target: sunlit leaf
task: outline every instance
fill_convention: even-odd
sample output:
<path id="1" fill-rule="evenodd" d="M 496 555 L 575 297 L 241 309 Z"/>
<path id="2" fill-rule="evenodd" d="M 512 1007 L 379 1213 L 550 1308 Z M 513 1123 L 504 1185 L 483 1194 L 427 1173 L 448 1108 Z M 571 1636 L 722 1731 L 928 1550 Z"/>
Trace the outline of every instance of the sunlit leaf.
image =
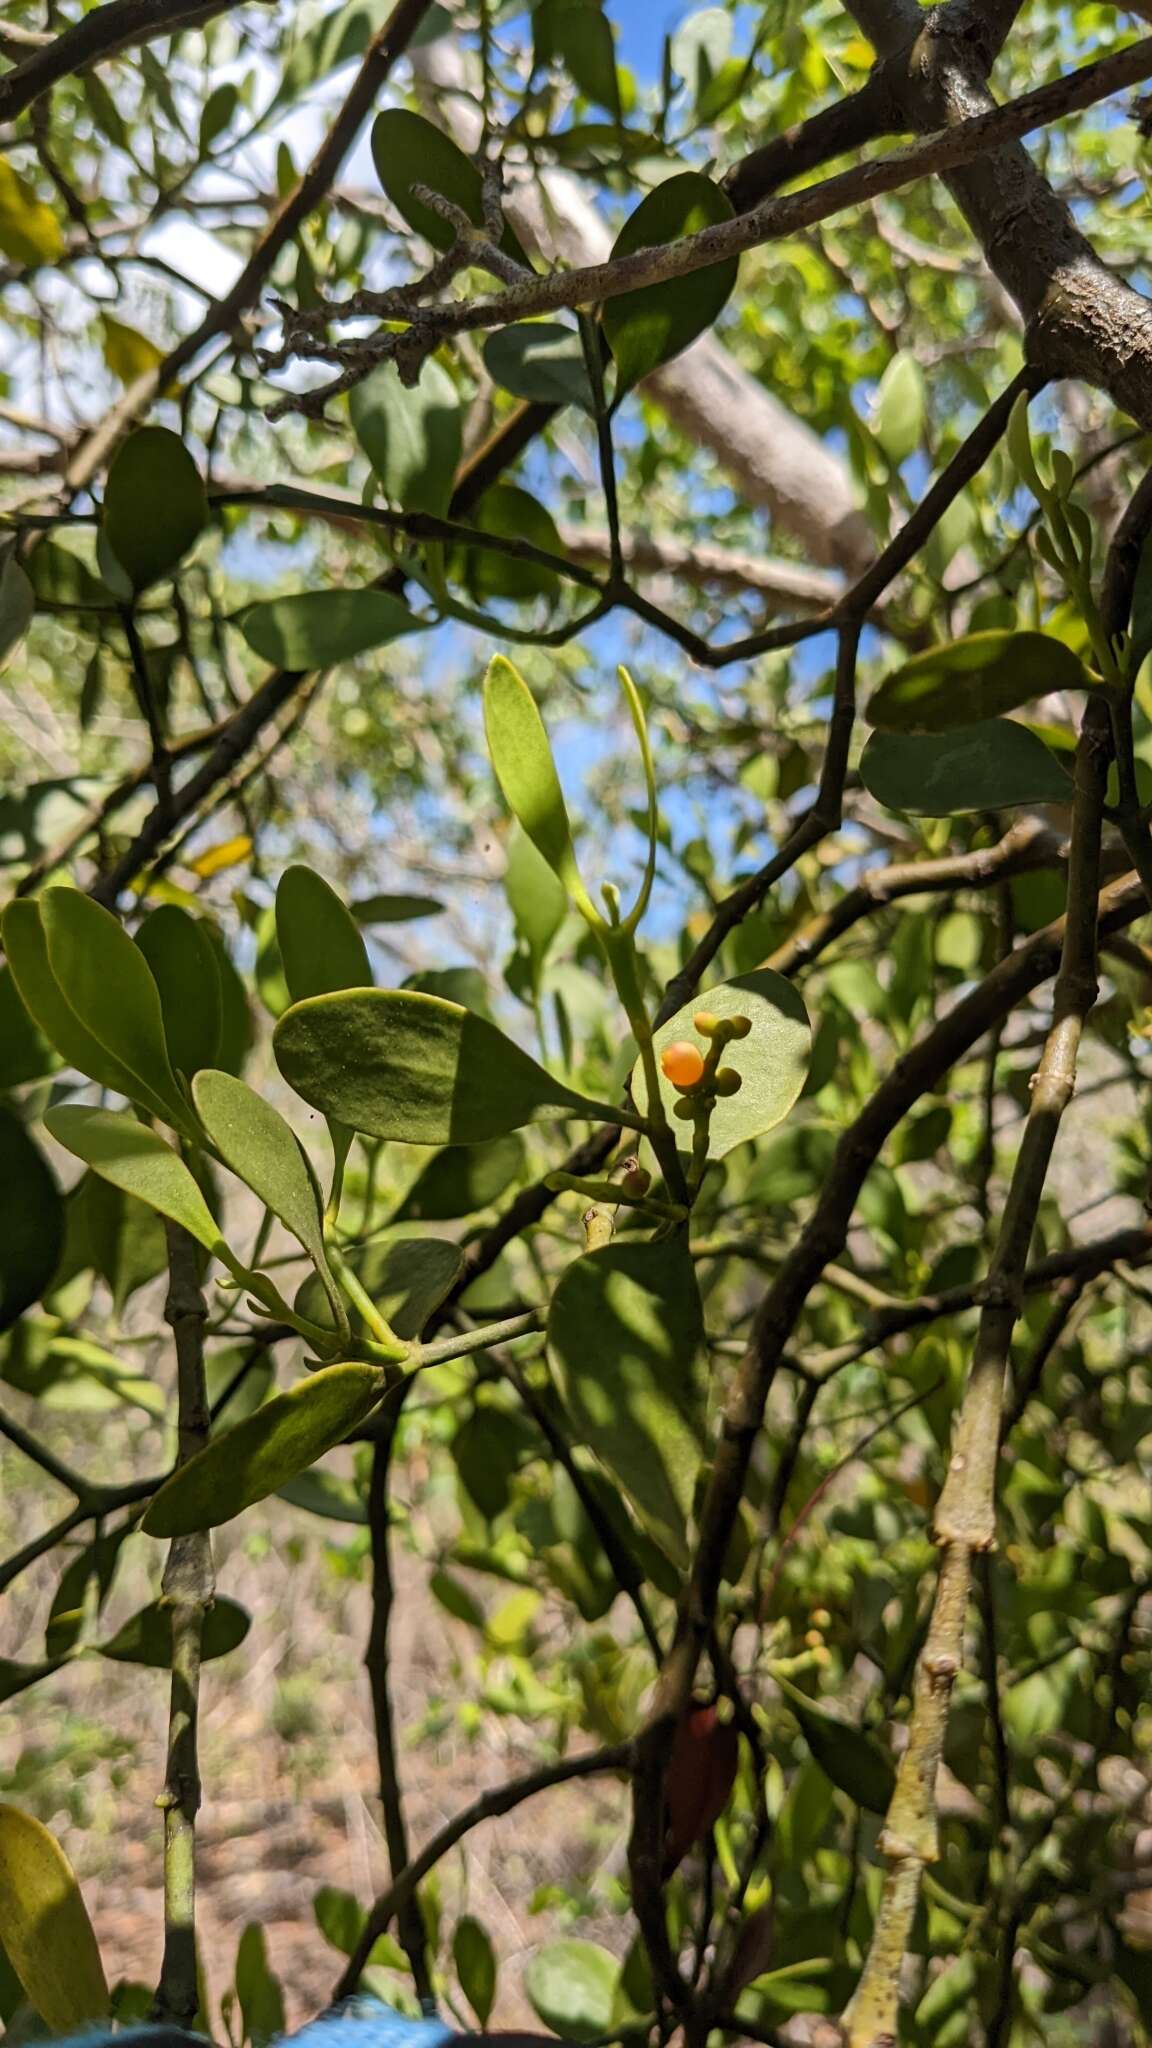
<path id="1" fill-rule="evenodd" d="M 336 892 L 317 874 L 305 866 L 291 866 L 283 872 L 276 893 L 276 932 L 285 978 L 292 1001 L 347 988 L 371 987 L 373 980 L 366 948 L 356 920 Z"/>
<path id="2" fill-rule="evenodd" d="M 877 391 L 873 427 L 876 438 L 888 459 L 895 466 L 899 466 L 919 446 L 924 430 L 927 406 L 924 373 L 911 352 L 899 351 L 890 361 L 882 377 Z"/>
<path id="3" fill-rule="evenodd" d="M 109 2006 L 108 1992 L 97 1944 L 75 1876 L 56 1840 L 38 1820 L 10 1805 L 0 1805 L 0 1923 L 5 1951 L 29 2002 L 51 2030 L 66 2032 L 107 2016 Z"/>
<path id="4" fill-rule="evenodd" d="M 423 623 L 400 600 L 386 592 L 364 588 L 309 591 L 256 603 L 245 610 L 240 623 L 245 640 L 267 662 L 294 671 L 335 665 L 386 644 L 406 634 L 423 629 Z"/>
<path id="5" fill-rule="evenodd" d="M 446 370 L 431 357 L 423 363 L 417 383 L 412 388 L 402 384 L 394 364 L 386 363 L 351 391 L 348 403 L 353 430 L 388 499 L 403 511 L 443 515 L 448 509 L 462 450 L 463 410 L 460 396 Z"/>
<path id="6" fill-rule="evenodd" d="M 447 249 L 456 237 L 453 225 L 413 195 L 412 186 L 421 183 L 462 210 L 475 227 L 484 226 L 481 172 L 440 127 L 404 108 L 391 108 L 376 116 L 371 138 L 372 155 L 384 192 L 408 224 L 436 249 Z M 528 268 L 527 259 L 512 228 L 505 223 L 501 246 L 507 254 Z"/>
<path id="7" fill-rule="evenodd" d="M 575 1093 L 550 1075 L 493 1025 L 456 1004 L 410 991 L 368 990 L 318 997 L 293 1006 L 279 1021 L 274 1036 L 276 1058 L 284 1076 L 305 1100 L 353 1130 L 421 1145 L 470 1144 L 498 1137 L 554 1108 L 592 1117 L 614 1112 Z"/>
<path id="8" fill-rule="evenodd" d="M 1036 698 L 1056 691 L 1084 689 L 1092 681 L 1077 655 L 1061 640 L 1044 632 L 991 630 L 927 649 L 888 676 L 870 698 L 864 715 L 872 726 L 891 732 L 939 732 L 972 725 L 1007 713 Z"/>
<path id="9" fill-rule="evenodd" d="M 361 1363 L 346 1363 L 323 1368 L 272 1399 L 236 1427 L 217 1436 L 165 1482 L 149 1506 L 142 1525 L 148 1534 L 170 1537 L 223 1524 L 296 1477 L 337 1444 L 377 1406 L 386 1389 L 385 1375 L 377 1368 Z"/>
<path id="10" fill-rule="evenodd" d="M 748 1036 L 725 1045 L 722 1064 L 741 1075 L 741 1090 L 716 1102 L 709 1127 L 709 1158 L 720 1159 L 737 1146 L 770 1130 L 786 1116 L 800 1095 L 807 1075 L 812 1031 L 804 1004 L 793 986 L 768 968 L 710 988 L 674 1016 L 654 1035 L 657 1058 L 667 1045 L 684 1040 L 705 1047 L 693 1030 L 693 1016 L 703 1010 L 722 1018 L 744 1014 L 753 1024 Z M 649 1095 L 641 1061 L 637 1061 L 632 1074 L 632 1093 L 638 1108 L 644 1113 Z M 679 1093 L 661 1073 L 661 1094 L 670 1122 Z M 685 1127 L 672 1124 L 679 1134 Z"/>
<path id="11" fill-rule="evenodd" d="M 598 1943 L 568 1938 L 548 1944 L 530 1957 L 523 1971 L 523 1989 L 539 2018 L 562 2038 L 577 2041 L 593 2040 L 609 2032 L 620 1967 L 618 1959 Z"/>
<path id="12" fill-rule="evenodd" d="M 221 1248 L 221 1235 L 195 1179 L 175 1151 L 160 1135 L 128 1113 L 65 1105 L 46 1111 L 45 1125 L 57 1142 L 113 1184 L 181 1226 L 210 1252 Z"/>

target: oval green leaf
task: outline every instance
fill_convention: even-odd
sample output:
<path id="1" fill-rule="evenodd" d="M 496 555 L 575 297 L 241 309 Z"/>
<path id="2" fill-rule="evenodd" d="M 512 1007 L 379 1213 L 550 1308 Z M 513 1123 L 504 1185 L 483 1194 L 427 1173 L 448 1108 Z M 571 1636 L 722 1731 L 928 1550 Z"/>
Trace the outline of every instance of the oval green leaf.
<path id="1" fill-rule="evenodd" d="M 705 1328 L 694 1267 L 684 1237 L 635 1244 L 620 1240 L 575 1260 L 564 1272 L 552 1298 L 547 1325 L 548 1351 L 578 1441 L 588 1444 L 619 1483 L 655 1539 L 681 1565 L 687 1558 L 686 1526 L 703 1454 L 703 1397 L 698 1369 Z"/>
<path id="2" fill-rule="evenodd" d="M 245 639 L 255 652 L 274 666 L 301 671 L 332 666 L 426 627 L 400 600 L 385 592 L 364 588 L 348 590 L 333 589 L 300 593 L 255 604 L 244 613 L 239 625 Z"/>
<path id="3" fill-rule="evenodd" d="M 160 993 L 144 955 L 112 914 L 75 888 L 54 887 L 44 891 L 39 904 L 49 967 L 71 1011 L 83 1022 L 84 1029 L 136 1082 L 130 1093 L 150 1106 L 157 1105 L 164 1119 L 187 1134 L 195 1135 L 195 1126 L 168 1057 Z"/>
<path id="4" fill-rule="evenodd" d="M 510 810 L 547 864 L 571 893 L 582 894 L 566 807 L 546 729 L 529 686 L 506 658 L 497 654 L 490 663 L 483 686 L 484 721 L 488 747 L 495 774 Z"/>
<path id="5" fill-rule="evenodd" d="M 66 999 L 50 964 L 39 904 L 29 899 L 15 899 L 5 907 L 2 923 L 4 946 L 19 996 L 34 1024 L 70 1067 L 116 1092 L 130 1097 L 139 1092 L 139 1080 L 94 1037 Z"/>
<path id="6" fill-rule="evenodd" d="M 433 1156 L 404 1197 L 392 1220 L 438 1222 L 472 1215 L 492 1205 L 524 1171 L 525 1157 L 523 1141 L 515 1131 L 484 1145 L 447 1147 Z"/>
<path id="7" fill-rule="evenodd" d="M 484 227 L 481 172 L 444 131 L 416 113 L 395 107 L 378 114 L 371 133 L 372 158 L 384 192 L 405 221 L 433 247 L 441 251 L 450 248 L 456 232 L 453 225 L 413 195 L 412 185 L 422 184 L 459 207 L 476 227 Z M 505 253 L 529 269 L 528 260 L 513 230 L 506 221 L 501 243 Z"/>
<path id="8" fill-rule="evenodd" d="M 891 464 L 896 468 L 919 447 L 924 428 L 927 408 L 924 373 L 914 356 L 901 350 L 892 358 L 880 381 L 877 392 L 873 428 L 878 443 Z"/>
<path id="9" fill-rule="evenodd" d="M 165 1670 L 171 1667 L 171 1606 L 156 1600 L 132 1617 L 107 1641 L 94 1646 L 100 1655 L 112 1660 Z M 243 1607 L 228 1598 L 217 1596 L 204 1618 L 201 1646 L 201 1662 L 209 1662 L 226 1655 L 244 1640 L 251 1626 L 251 1617 Z"/>
<path id="10" fill-rule="evenodd" d="M 151 912 L 138 929 L 134 941 L 146 960 L 158 990 L 169 1061 L 174 1070 L 190 1079 L 200 1068 L 217 1064 L 222 1032 L 222 982 L 218 953 L 203 923 L 177 904 L 163 904 Z"/>
<path id="11" fill-rule="evenodd" d="M 654 1034 L 657 1057 L 669 1043 L 680 1040 L 703 1044 L 693 1030 L 692 1017 L 702 1009 L 721 1017 L 744 1015 L 751 1019 L 751 1033 L 725 1047 L 722 1065 L 740 1073 L 743 1083 L 737 1094 L 717 1100 L 710 1125 L 708 1157 L 719 1160 L 738 1145 L 759 1136 L 780 1123 L 798 1099 L 807 1076 L 811 1047 L 811 1028 L 805 1006 L 793 986 L 771 970 L 761 969 L 708 989 L 680 1011 Z M 639 1060 L 630 1078 L 633 1098 L 642 1115 L 647 1105 L 647 1085 Z M 679 1093 L 661 1076 L 661 1093 L 669 1120 Z M 687 1127 L 672 1121 L 678 1134 Z"/>
<path id="12" fill-rule="evenodd" d="M 603 326 L 616 366 L 618 397 L 652 370 L 678 354 L 717 319 L 736 283 L 739 262 L 734 257 L 684 276 L 608 299 L 604 306 Z M 625 224 L 611 250 L 613 260 L 643 249 L 665 244 L 732 218 L 734 209 L 722 190 L 697 171 L 684 171 L 664 181 L 648 194 Z"/>
<path id="13" fill-rule="evenodd" d="M 551 1076 L 493 1025 L 457 1004 L 412 991 L 366 990 L 312 998 L 289 1009 L 276 1026 L 273 1045 L 282 1074 L 303 1099 L 350 1128 L 371 1135 L 420 1145 L 473 1144 L 496 1138 L 550 1110 L 567 1109 L 586 1116 L 614 1115 L 613 1111 L 576 1094 Z"/>
<path id="14" fill-rule="evenodd" d="M 307 1157 L 293 1131 L 279 1112 L 238 1078 L 223 1071 L 207 1069 L 198 1073 L 193 1084 L 194 1101 L 208 1138 L 227 1165 L 304 1246 L 333 1297 L 336 1293 L 324 1246 L 321 1199 Z"/>
<path id="15" fill-rule="evenodd" d="M 0 1331 L 7 1329 L 40 1297 L 53 1279 L 64 1240 L 65 1207 L 53 1174 L 17 1115 L 0 1107 Z"/>
<path id="16" fill-rule="evenodd" d="M 394 363 L 385 363 L 349 394 L 349 409 L 353 430 L 388 499 L 403 511 L 443 516 L 448 510 L 462 451 L 463 417 L 460 397 L 446 370 L 432 358 L 423 364 L 415 387 L 402 385 Z"/>
<path id="17" fill-rule="evenodd" d="M 55 2032 L 67 2032 L 107 2016 L 110 1999 L 95 1937 L 74 1873 L 54 1837 L 39 1821 L 8 1804 L 0 1805 L 0 1919 L 5 1953 L 35 2011 Z"/>
<path id="18" fill-rule="evenodd" d="M 151 1502 L 141 1525 L 148 1534 L 168 1538 L 222 1525 L 298 1476 L 338 1443 L 376 1407 L 386 1391 L 386 1376 L 377 1368 L 356 1361 L 323 1368 L 272 1399 L 231 1430 L 218 1437 L 172 1474 Z"/>
<path id="19" fill-rule="evenodd" d="M 445 913 L 445 905 L 437 899 L 407 893 L 379 893 L 352 902 L 348 907 L 357 924 L 368 925 L 409 922 Z"/>
<path id="20" fill-rule="evenodd" d="M 160 426 L 144 426 L 129 434 L 114 457 L 108 474 L 103 507 L 103 532 L 116 560 L 137 592 L 174 569 L 196 540 L 208 521 L 208 505 L 202 481 L 192 456 L 176 434 Z"/>
<path id="21" fill-rule="evenodd" d="M 128 1113 L 67 1105 L 46 1111 L 44 1122 L 52 1137 L 104 1179 L 181 1226 L 210 1252 L 225 1254 L 220 1232 L 195 1179 L 173 1148 L 160 1135 Z"/>
<path id="22" fill-rule="evenodd" d="M 453 1938 L 453 1961 L 460 1986 L 482 2028 L 486 2027 L 494 2005 L 497 1980 L 497 1962 L 491 1940 L 481 1923 L 471 1915 L 465 1915 L 458 1921 Z"/>
<path id="23" fill-rule="evenodd" d="M 807 1697 L 786 1678 L 774 1671 L 772 1676 L 798 1720 L 806 1742 L 814 1758 L 837 1788 L 870 1812 L 886 1814 L 895 1784 L 896 1772 L 892 1760 L 875 1737 L 849 1723 Z"/>
<path id="24" fill-rule="evenodd" d="M 599 1944 L 571 1938 L 548 1944 L 529 1959 L 523 1974 L 524 1990 L 538 2017 L 562 2038 L 577 2041 L 594 2040 L 609 2032 L 621 1967 L 617 1958 Z"/>
<path id="25" fill-rule="evenodd" d="M 485 366 L 493 382 L 511 394 L 526 401 L 553 405 L 574 403 L 591 415 L 596 410 L 580 335 L 558 322 L 525 322 L 495 331 L 486 341 L 483 352 Z"/>
<path id="26" fill-rule="evenodd" d="M 912 658 L 884 680 L 869 701 L 865 715 L 872 726 L 891 732 L 941 732 L 999 717 L 1048 692 L 1091 687 L 1092 678 L 1077 655 L 1061 640 L 1039 631 L 989 630 L 936 646 Z"/>
<path id="27" fill-rule="evenodd" d="M 1072 780 L 1036 733 L 1010 719 L 992 719 L 943 734 L 874 733 L 867 742 L 859 766 L 864 787 L 886 807 L 912 815 L 943 816 L 1002 809 L 1024 804 L 1072 801 Z"/>
<path id="28" fill-rule="evenodd" d="M 355 919 L 337 893 L 316 872 L 299 864 L 285 869 L 276 891 L 276 933 L 285 978 L 292 1001 L 344 989 L 371 987 L 374 982 L 366 947 Z"/>

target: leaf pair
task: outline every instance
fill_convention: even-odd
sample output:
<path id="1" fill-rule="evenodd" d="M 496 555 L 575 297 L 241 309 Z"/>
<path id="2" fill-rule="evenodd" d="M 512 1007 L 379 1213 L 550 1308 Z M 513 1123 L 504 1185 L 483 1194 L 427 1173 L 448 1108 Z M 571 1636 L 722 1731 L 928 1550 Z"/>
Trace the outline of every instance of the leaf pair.
<path id="1" fill-rule="evenodd" d="M 3 917 L 3 939 L 13 977 L 30 1017 L 67 1063 L 99 1084 L 128 1097 L 186 1136 L 196 1136 L 196 1125 L 170 1056 L 161 988 L 143 946 L 134 942 L 111 914 L 74 888 L 51 887 L 36 901 L 21 898 L 8 904 Z M 170 989 L 169 1009 L 183 1056 L 187 1056 L 193 1014 L 181 1008 L 187 992 L 180 955 L 163 936 L 152 947 L 157 969 Z M 196 1011 L 195 1032 L 207 1042 L 212 1018 L 219 1036 L 218 972 L 210 949 L 200 957 L 205 990 L 216 988 L 215 1006 L 207 994 L 207 1012 Z M 188 944 L 197 945 L 195 921 L 175 909 L 163 916 L 185 920 Z"/>

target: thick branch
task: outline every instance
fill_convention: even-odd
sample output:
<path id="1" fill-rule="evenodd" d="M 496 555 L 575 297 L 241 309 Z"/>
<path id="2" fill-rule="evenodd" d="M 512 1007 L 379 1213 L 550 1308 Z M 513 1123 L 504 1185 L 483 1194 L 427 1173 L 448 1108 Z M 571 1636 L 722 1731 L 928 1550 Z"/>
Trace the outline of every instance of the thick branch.
<path id="1" fill-rule="evenodd" d="M 165 1938 L 161 1972 L 153 2009 L 154 2017 L 189 2026 L 199 2006 L 195 1924 L 195 1827 L 201 1796 L 198 1756 L 199 1689 L 203 1624 L 215 1592 L 210 1534 L 200 1531 L 172 1539 L 163 1581 L 163 1600 L 171 1615 L 171 1682 L 167 1762 L 164 1788 L 157 1802 L 164 1811 L 165 1838 L 164 1855 Z M 166 1222 L 170 1284 L 164 1313 L 173 1333 L 177 1367 L 178 1409 L 178 1465 L 185 1463 L 207 1444 L 210 1426 L 203 1357 L 203 1327 L 207 1312 L 200 1286 L 197 1245 L 178 1225 Z"/>

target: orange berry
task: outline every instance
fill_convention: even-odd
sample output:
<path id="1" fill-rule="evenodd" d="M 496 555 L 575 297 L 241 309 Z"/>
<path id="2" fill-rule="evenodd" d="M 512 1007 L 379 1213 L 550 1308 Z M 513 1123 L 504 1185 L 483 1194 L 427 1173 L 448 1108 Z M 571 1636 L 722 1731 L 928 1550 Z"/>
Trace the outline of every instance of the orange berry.
<path id="1" fill-rule="evenodd" d="M 698 1083 L 704 1072 L 704 1059 L 698 1047 L 687 1041 L 675 1041 L 667 1046 L 661 1054 L 661 1069 L 667 1079 L 677 1088 L 691 1088 Z"/>

